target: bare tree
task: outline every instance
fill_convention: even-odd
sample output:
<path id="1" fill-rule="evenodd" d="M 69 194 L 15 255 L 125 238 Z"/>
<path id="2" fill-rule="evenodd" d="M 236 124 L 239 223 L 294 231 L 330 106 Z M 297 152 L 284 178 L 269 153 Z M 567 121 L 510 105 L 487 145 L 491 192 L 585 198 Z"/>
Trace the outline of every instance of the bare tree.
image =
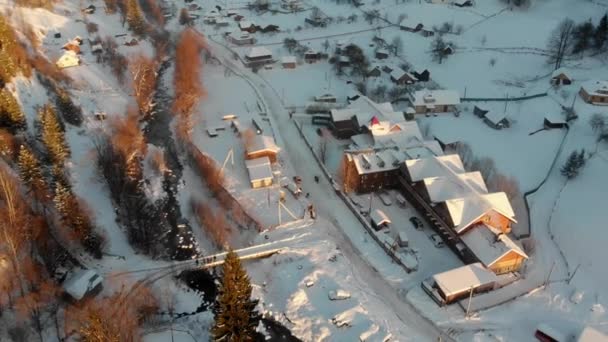
<path id="1" fill-rule="evenodd" d="M 558 25 L 552 32 L 549 38 L 547 48 L 549 52 L 548 64 L 553 64 L 555 70 L 561 67 L 564 56 L 570 53 L 572 42 L 572 35 L 575 24 L 573 20 L 566 18 L 558 24 Z"/>
<path id="2" fill-rule="evenodd" d="M 144 119 L 148 117 L 151 109 L 153 93 L 156 85 L 157 71 L 157 63 L 153 60 L 141 54 L 139 54 L 131 58 L 129 65 L 129 69 L 132 79 L 133 89 L 136 101 L 140 112 Z"/>

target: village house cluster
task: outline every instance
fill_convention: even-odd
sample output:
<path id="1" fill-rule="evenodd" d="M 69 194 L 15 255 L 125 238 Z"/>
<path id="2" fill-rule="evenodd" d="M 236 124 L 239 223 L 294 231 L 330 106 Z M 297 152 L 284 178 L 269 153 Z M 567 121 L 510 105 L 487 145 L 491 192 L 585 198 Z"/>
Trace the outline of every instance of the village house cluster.
<path id="1" fill-rule="evenodd" d="M 342 169 L 343 188 L 347 191 L 364 193 L 387 189 L 397 189 L 428 220 L 443 239 L 468 265 L 445 274 L 437 275 L 422 285 L 438 303 L 448 303 L 468 295 L 470 291 L 479 292 L 499 287 L 501 277 L 513 278 L 512 273 L 520 270 L 528 256 L 518 244 L 510 237 L 511 225 L 517 222 L 514 211 L 505 192 L 489 192 L 481 173 L 477 171 L 466 171 L 458 154 L 446 154 L 437 140 L 424 139 L 416 121 L 404 121 L 404 112 L 396 112 L 390 103 L 376 103 L 364 96 L 360 96 L 347 107 L 331 111 L 332 125 L 335 135 L 341 139 L 349 139 L 353 142 L 344 151 Z M 436 97 L 441 105 L 440 111 L 454 111 L 460 97 L 449 91 L 435 91 L 432 96 Z M 413 95 L 422 102 L 413 102 L 417 112 L 426 113 L 429 109 L 424 99 L 426 92 Z M 391 220 L 376 212 L 376 225 Z M 464 289 L 462 294 L 454 289 Z"/>

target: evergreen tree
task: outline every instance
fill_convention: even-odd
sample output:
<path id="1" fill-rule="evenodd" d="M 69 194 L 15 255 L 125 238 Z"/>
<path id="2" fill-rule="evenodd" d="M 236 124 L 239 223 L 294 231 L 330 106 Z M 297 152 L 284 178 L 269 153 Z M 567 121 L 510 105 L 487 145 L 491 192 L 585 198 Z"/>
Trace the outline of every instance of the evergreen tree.
<path id="1" fill-rule="evenodd" d="M 83 119 L 82 112 L 81 108 L 76 106 L 72 101 L 69 94 L 66 90 L 62 88 L 57 88 L 56 93 L 55 104 L 57 109 L 62 116 L 63 119 L 68 123 L 75 126 L 81 126 Z"/>
<path id="2" fill-rule="evenodd" d="M 15 133 L 17 130 L 26 128 L 26 119 L 24 114 L 19 104 L 13 95 L 5 88 L 0 91 L 0 126 L 7 127 L 11 133 Z"/>
<path id="3" fill-rule="evenodd" d="M 65 140 L 65 134 L 56 113 L 50 105 L 45 105 L 39 112 L 40 120 L 42 127 L 42 140 L 46 147 L 53 164 L 61 168 L 62 168 L 65 161 L 70 153 L 69 149 Z"/>
<path id="4" fill-rule="evenodd" d="M 245 271 L 242 267 L 238 256 L 231 249 L 226 256 L 223 268 L 223 273 L 222 280 L 219 291 L 219 295 L 215 309 L 215 323 L 212 329 L 213 341 L 231 341 L 240 342 L 255 341 L 256 329 L 260 319 L 260 315 L 254 310 L 259 301 L 251 299 L 252 288 L 248 277 Z"/>
<path id="5" fill-rule="evenodd" d="M 600 49 L 604 47 L 605 43 L 608 38 L 608 14 L 605 14 L 601 19 L 596 28 L 593 36 L 594 46 L 596 49 Z"/>
<path id="6" fill-rule="evenodd" d="M 595 29 L 590 20 L 579 25 L 575 28 L 573 32 L 574 38 L 574 44 L 572 50 L 573 53 L 581 53 L 588 49 L 591 45 L 591 38 L 593 37 Z"/>
<path id="7" fill-rule="evenodd" d="M 560 170 L 562 175 L 568 178 L 568 179 L 572 179 L 578 176 L 580 169 L 584 166 L 585 162 L 585 152 L 583 148 L 580 153 L 576 151 L 573 151 L 566 162 Z"/>
<path id="8" fill-rule="evenodd" d="M 41 171 L 41 167 L 39 162 L 33 153 L 26 147 L 22 145 L 19 152 L 18 159 L 19 174 L 22 181 L 28 186 L 30 190 L 39 201 L 47 198 L 47 187 Z"/>
<path id="9" fill-rule="evenodd" d="M 20 71 L 24 72 L 25 76 L 29 76 L 32 71 L 27 59 L 27 53 L 23 47 L 17 40 L 15 33 L 8 20 L 0 13 L 0 80 L 6 83 Z"/>
<path id="10" fill-rule="evenodd" d="M 141 9 L 138 4 L 137 0 L 127 0 L 126 12 L 127 12 L 126 18 L 129 25 L 130 30 L 139 35 L 144 34 L 146 29 L 146 25 Z"/>

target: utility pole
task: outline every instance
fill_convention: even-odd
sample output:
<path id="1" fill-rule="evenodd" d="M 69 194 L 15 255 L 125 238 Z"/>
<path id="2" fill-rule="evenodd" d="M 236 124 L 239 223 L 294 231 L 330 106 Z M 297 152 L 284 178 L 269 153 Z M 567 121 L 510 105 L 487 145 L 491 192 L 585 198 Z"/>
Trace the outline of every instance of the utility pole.
<path id="1" fill-rule="evenodd" d="M 467 319 L 469 318 L 470 304 L 471 306 L 472 297 L 474 288 L 475 287 L 471 286 L 470 291 L 469 299 L 468 301 L 467 308 L 465 316 L 465 319 Z"/>
<path id="2" fill-rule="evenodd" d="M 507 107 L 508 103 L 509 96 L 507 92 L 505 102 L 504 113 L 506 114 Z"/>
<path id="3" fill-rule="evenodd" d="M 465 85 L 464 92 L 464 96 L 462 97 L 466 98 L 467 88 Z"/>
<path id="4" fill-rule="evenodd" d="M 575 92 L 575 94 L 571 105 L 571 110 L 572 112 L 575 103 L 578 96 Z"/>

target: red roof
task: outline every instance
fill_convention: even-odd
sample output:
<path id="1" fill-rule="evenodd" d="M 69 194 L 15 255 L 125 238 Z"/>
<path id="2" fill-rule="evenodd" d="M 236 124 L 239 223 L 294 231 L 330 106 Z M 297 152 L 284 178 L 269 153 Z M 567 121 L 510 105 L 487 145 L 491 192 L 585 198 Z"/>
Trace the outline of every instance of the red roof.
<path id="1" fill-rule="evenodd" d="M 371 124 L 371 126 L 378 124 L 380 124 L 380 123 L 379 119 L 375 116 L 373 116 L 370 122 Z"/>

